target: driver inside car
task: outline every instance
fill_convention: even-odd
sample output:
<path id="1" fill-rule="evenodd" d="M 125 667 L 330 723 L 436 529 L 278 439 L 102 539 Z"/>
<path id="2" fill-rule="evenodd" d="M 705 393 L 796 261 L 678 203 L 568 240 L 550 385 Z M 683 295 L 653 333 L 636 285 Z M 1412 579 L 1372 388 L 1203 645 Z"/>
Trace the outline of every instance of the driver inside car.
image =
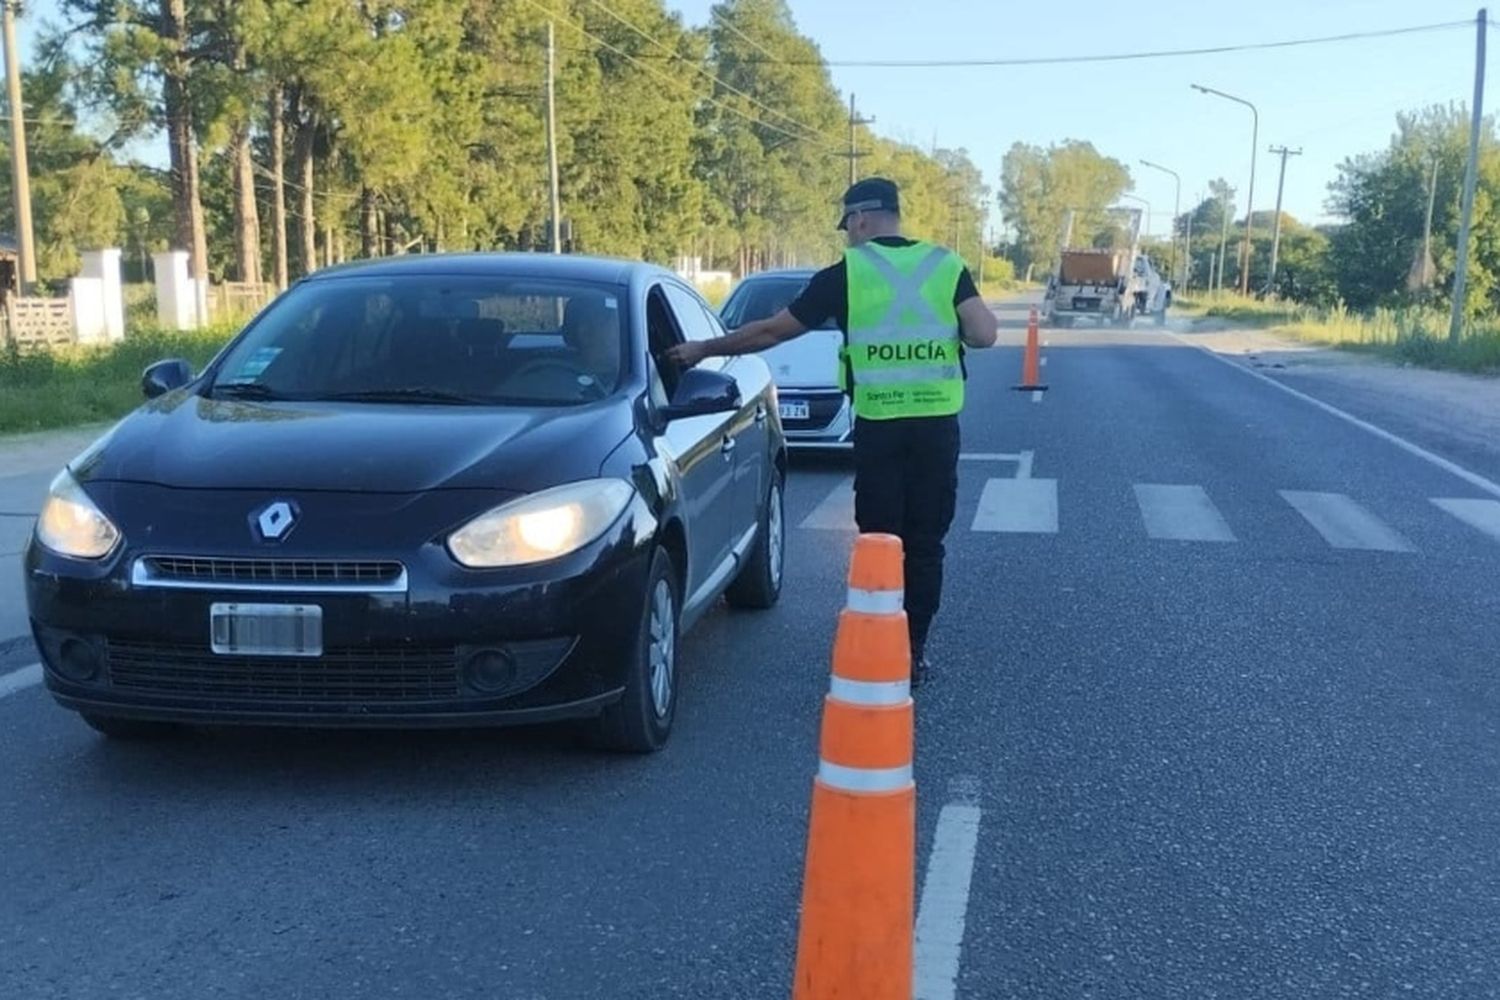
<path id="1" fill-rule="evenodd" d="M 618 310 L 610 307 L 604 298 L 591 296 L 570 299 L 567 305 L 561 330 L 564 341 L 573 354 L 573 359 L 582 373 L 580 386 L 587 377 L 597 392 L 607 394 L 614 391 L 619 381 L 621 362 L 621 336 Z"/>

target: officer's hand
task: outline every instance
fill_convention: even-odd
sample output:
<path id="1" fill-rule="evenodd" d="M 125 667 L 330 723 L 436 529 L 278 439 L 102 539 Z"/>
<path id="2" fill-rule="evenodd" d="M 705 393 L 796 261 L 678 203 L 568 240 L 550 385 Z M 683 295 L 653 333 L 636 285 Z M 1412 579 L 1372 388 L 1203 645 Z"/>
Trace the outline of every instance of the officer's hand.
<path id="1" fill-rule="evenodd" d="M 702 342 L 687 341 L 669 348 L 665 353 L 666 358 L 685 369 L 695 366 L 707 356 L 706 346 Z"/>

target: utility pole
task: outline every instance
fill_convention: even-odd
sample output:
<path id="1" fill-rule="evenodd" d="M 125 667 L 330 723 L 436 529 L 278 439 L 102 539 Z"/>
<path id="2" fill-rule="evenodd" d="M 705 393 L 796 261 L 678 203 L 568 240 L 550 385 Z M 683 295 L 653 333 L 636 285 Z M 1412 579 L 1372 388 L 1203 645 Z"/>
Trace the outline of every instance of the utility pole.
<path id="1" fill-rule="evenodd" d="M 1227 194 L 1221 200 L 1221 240 L 1218 255 L 1218 267 L 1216 291 L 1222 292 L 1224 281 L 1224 273 L 1226 261 L 1227 238 L 1231 208 Z"/>
<path id="2" fill-rule="evenodd" d="M 1182 292 L 1187 293 L 1190 289 L 1193 270 L 1192 245 L 1192 226 L 1195 209 L 1189 212 L 1185 218 L 1185 238 L 1184 243 L 1185 257 L 1182 278 L 1183 283 Z M 1203 200 L 1201 196 L 1194 200 L 1194 205 L 1201 205 Z"/>
<path id="3" fill-rule="evenodd" d="M 1480 135 L 1483 124 L 1482 110 L 1485 70 L 1486 36 L 1488 24 L 1487 9 L 1481 8 L 1476 16 L 1476 65 L 1469 154 L 1465 173 L 1449 336 L 1450 342 L 1457 343 L 1462 335 L 1464 314 L 1471 225 L 1476 183 Z"/>
<path id="4" fill-rule="evenodd" d="M 24 122 L 25 113 L 21 87 L 21 74 L 17 50 L 15 20 L 18 0 L 0 0 L 0 6 L 3 10 L 3 41 L 10 120 L 14 206 L 17 228 L 17 244 L 20 286 L 23 294 L 31 289 L 37 281 L 36 262 L 29 184 L 30 180 Z"/>
<path id="5" fill-rule="evenodd" d="M 1284 146 L 1278 147 L 1269 147 L 1269 152 L 1281 158 L 1277 193 L 1269 274 L 1266 286 L 1267 294 L 1274 291 L 1279 252 L 1279 242 L 1281 231 L 1281 215 L 1283 192 L 1287 161 L 1290 156 L 1302 155 L 1302 149 L 1291 150 Z"/>
<path id="6" fill-rule="evenodd" d="M 838 154 L 847 158 L 849 163 L 849 182 L 851 186 L 857 181 L 857 161 L 870 154 L 864 152 L 860 152 L 857 147 L 857 126 L 874 124 L 875 118 L 860 118 L 856 110 L 855 96 L 852 92 L 849 99 L 848 138 L 848 153 Z"/>
<path id="7" fill-rule="evenodd" d="M 559 179 L 555 106 L 555 46 L 554 25 L 550 20 L 547 24 L 547 69 L 546 92 L 547 114 L 547 135 L 550 193 L 550 249 L 553 254 L 561 253 L 561 229 Z"/>

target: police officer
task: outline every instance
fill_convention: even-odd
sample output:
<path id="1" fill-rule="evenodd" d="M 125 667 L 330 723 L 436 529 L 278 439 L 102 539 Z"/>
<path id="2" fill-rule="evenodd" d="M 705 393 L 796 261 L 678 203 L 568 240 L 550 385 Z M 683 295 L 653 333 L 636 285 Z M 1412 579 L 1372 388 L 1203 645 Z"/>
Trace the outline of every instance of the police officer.
<path id="1" fill-rule="evenodd" d="M 890 533 L 902 537 L 905 553 L 905 604 L 909 619 L 914 687 L 923 682 L 927 672 L 926 639 L 940 600 L 945 537 L 954 515 L 960 435 L 958 417 L 964 403 L 963 345 L 980 348 L 994 345 L 998 326 L 962 260 L 949 249 L 902 236 L 899 191 L 894 181 L 870 177 L 851 186 L 845 193 L 838 228 L 846 232 L 848 246 L 842 261 L 818 272 L 795 301 L 774 316 L 745 325 L 723 339 L 687 342 L 671 350 L 673 359 L 689 367 L 705 357 L 756 352 L 794 338 L 832 318 L 845 333 L 840 382 L 853 397 L 856 517 L 859 531 Z"/>

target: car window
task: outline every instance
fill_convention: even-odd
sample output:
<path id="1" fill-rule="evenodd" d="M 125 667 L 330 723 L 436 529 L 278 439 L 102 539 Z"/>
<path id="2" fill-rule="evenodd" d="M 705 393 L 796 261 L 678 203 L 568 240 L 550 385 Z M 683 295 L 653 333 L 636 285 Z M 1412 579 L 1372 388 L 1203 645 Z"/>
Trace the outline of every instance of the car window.
<path id="1" fill-rule="evenodd" d="M 684 340 L 676 319 L 668 306 L 663 285 L 656 285 L 648 292 L 646 303 L 646 319 L 648 342 L 652 368 L 657 377 L 653 382 L 652 389 L 653 401 L 663 406 L 675 391 L 680 375 L 679 367 L 666 358 L 666 351 Z M 658 398 L 656 390 L 658 382 L 664 398 Z"/>
<path id="2" fill-rule="evenodd" d="M 611 394 L 622 383 L 626 326 L 622 311 L 623 291 L 612 285 L 482 276 L 401 275 L 328 279 L 299 285 L 265 311 L 218 365 L 211 392 L 249 385 L 271 396 L 300 399 L 374 397 L 393 394 L 447 396 L 449 401 L 523 405 L 576 405 Z"/>
<path id="3" fill-rule="evenodd" d="M 747 279 L 738 286 L 721 309 L 723 324 L 731 330 L 747 323 L 768 318 L 790 305 L 807 285 L 807 279 L 799 277 L 762 277 Z M 817 329 L 836 329 L 836 320 L 830 316 Z"/>
<path id="4" fill-rule="evenodd" d="M 681 286 L 674 284 L 665 284 L 663 288 L 685 338 L 692 341 L 710 340 L 720 335 L 720 329 L 708 321 L 704 307 L 694 295 Z"/>

